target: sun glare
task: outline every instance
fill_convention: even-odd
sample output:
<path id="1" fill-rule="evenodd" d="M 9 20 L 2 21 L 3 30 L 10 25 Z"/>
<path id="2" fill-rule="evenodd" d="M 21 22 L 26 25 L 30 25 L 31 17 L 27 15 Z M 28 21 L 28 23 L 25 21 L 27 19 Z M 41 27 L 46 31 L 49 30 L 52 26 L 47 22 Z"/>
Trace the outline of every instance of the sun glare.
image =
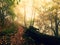
<path id="1" fill-rule="evenodd" d="M 46 0 L 46 2 L 51 2 L 53 0 Z"/>
<path id="2" fill-rule="evenodd" d="M 53 0 L 21 0 L 19 4 L 17 5 L 16 6 L 14 10 L 16 15 L 19 17 L 20 16 L 24 16 L 25 14 L 26 20 L 27 21 L 31 20 L 31 18 L 34 18 L 34 15 L 37 15 L 33 13 L 36 13 L 33 8 L 35 7 L 33 6 L 35 3 L 37 8 L 39 6 L 40 7 L 42 5 L 47 2 L 51 2 Z M 42 6 L 41 9 L 42 10 L 43 10 Z M 19 19 L 18 17 L 17 19 Z M 37 1 L 37 2 L 36 3 L 36 1 Z M 37 17 L 36 16 L 36 18 L 37 18 Z M 19 21 L 20 23 L 20 20 Z M 40 5 L 40 4 L 41 4 L 41 5 Z"/>
<path id="3" fill-rule="evenodd" d="M 32 5 L 33 7 L 32 0 L 27 0 L 25 4 L 25 7 L 24 7 L 26 11 L 26 20 L 30 20 L 33 14 L 32 15 L 33 11 L 32 13 L 33 9 Z"/>

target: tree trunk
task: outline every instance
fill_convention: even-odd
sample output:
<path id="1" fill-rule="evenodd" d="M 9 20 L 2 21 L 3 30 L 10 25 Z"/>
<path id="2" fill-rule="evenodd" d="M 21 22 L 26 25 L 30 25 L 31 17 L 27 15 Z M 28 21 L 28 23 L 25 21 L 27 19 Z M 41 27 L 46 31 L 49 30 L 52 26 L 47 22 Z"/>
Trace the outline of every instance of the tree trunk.
<path id="1" fill-rule="evenodd" d="M 57 14 L 55 17 L 55 36 L 59 37 L 58 36 L 58 25 L 57 18 Z"/>

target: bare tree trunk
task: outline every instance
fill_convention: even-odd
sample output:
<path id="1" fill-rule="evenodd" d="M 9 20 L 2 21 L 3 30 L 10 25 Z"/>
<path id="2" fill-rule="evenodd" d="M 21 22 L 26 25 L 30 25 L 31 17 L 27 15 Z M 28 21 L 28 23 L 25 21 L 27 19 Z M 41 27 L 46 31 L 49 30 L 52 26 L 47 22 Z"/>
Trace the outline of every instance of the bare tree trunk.
<path id="1" fill-rule="evenodd" d="M 57 36 L 57 38 L 59 34 L 58 33 L 58 24 L 57 19 L 57 15 L 55 15 L 55 36 Z"/>

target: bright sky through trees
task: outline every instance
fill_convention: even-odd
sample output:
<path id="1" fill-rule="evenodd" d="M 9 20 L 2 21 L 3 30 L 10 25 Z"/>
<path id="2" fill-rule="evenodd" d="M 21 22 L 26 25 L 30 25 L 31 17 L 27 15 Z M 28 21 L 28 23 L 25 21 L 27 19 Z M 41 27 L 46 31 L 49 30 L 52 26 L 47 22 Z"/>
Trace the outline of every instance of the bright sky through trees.
<path id="1" fill-rule="evenodd" d="M 31 20 L 31 17 L 34 18 L 34 6 L 36 6 L 37 8 L 41 7 L 41 10 L 44 10 L 41 5 L 43 5 L 44 3 L 46 3 L 46 2 L 50 2 L 51 0 L 21 0 L 21 2 L 19 3 L 20 4 L 15 7 L 15 13 L 16 13 L 16 15 L 18 15 L 18 16 L 22 14 L 22 15 L 26 15 L 26 20 L 28 20 L 28 21 Z M 42 4 L 40 5 L 40 4 Z M 25 13 L 25 14 L 24 14 Z"/>
<path id="2" fill-rule="evenodd" d="M 15 21 L 23 25 L 24 25 L 24 19 L 26 24 L 27 25 L 29 25 L 32 18 L 32 20 L 33 20 L 35 16 L 35 18 L 34 22 L 35 20 L 34 25 L 36 27 L 40 28 L 42 29 L 40 30 L 45 30 L 46 26 L 49 27 L 47 26 L 51 26 L 50 21 L 51 20 L 49 20 L 47 15 L 50 15 L 51 12 L 55 15 L 54 10 L 58 9 L 59 4 L 56 2 L 59 2 L 59 0 L 58 1 L 56 0 L 21 0 L 18 5 L 15 5 L 14 10 L 14 11 L 16 15 Z M 46 29 L 47 32 L 49 32 L 48 30 L 52 31 L 50 30 L 52 29 Z M 51 10 L 52 10 L 53 11 L 51 11 Z M 59 12 L 59 11 L 58 10 L 58 12 Z M 26 18 L 24 18 L 24 17 L 25 17 Z M 37 22 L 39 23 L 36 23 Z M 45 23 L 45 24 L 44 25 L 44 23 Z M 41 31 L 41 32 L 42 32 L 43 31 Z M 50 32 L 50 33 L 51 33 L 52 32 Z"/>

